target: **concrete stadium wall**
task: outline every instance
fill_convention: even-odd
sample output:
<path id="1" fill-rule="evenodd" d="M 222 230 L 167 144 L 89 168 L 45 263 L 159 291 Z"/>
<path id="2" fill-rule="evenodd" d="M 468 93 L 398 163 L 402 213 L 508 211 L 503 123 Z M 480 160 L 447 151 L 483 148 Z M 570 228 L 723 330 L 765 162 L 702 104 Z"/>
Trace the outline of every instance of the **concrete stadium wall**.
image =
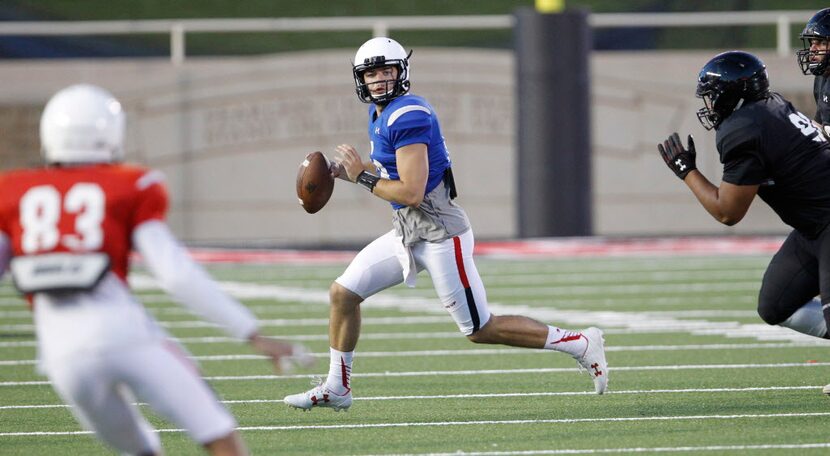
<path id="1" fill-rule="evenodd" d="M 172 201 L 170 221 L 177 234 L 188 243 L 208 245 L 331 245 L 366 241 L 391 228 L 389 206 L 356 186 L 338 180 L 332 200 L 319 214 L 307 215 L 296 202 L 294 181 L 298 164 L 309 151 L 320 150 L 330 155 L 337 144 L 350 143 L 366 151 L 366 106 L 356 100 L 350 73 L 350 51 L 323 51 L 250 58 L 191 60 L 178 68 L 163 60 L 125 60 L 0 62 L 0 159 L 2 169 L 38 163 L 37 121 L 42 105 L 55 90 L 78 81 L 94 83 L 110 88 L 128 108 L 128 158 L 162 170 L 167 175 Z M 681 234 L 735 234 L 783 233 L 788 230 L 762 202 L 756 203 L 745 220 L 735 227 L 725 227 L 712 220 L 658 158 L 655 145 L 673 131 L 695 134 L 701 170 L 717 183 L 721 175 L 712 133 L 704 131 L 694 116 L 700 102 L 693 95 L 697 70 L 714 52 L 650 53 L 599 53 L 592 56 L 594 233 L 606 236 Z M 479 239 L 510 238 L 516 236 L 515 148 L 513 56 L 509 51 L 418 49 L 413 57 L 413 92 L 427 97 L 438 111 L 451 154 L 462 206 L 467 209 Z M 773 86 L 812 116 L 812 81 L 798 72 L 794 58 L 780 58 L 766 52 L 758 52 L 769 66 Z"/>

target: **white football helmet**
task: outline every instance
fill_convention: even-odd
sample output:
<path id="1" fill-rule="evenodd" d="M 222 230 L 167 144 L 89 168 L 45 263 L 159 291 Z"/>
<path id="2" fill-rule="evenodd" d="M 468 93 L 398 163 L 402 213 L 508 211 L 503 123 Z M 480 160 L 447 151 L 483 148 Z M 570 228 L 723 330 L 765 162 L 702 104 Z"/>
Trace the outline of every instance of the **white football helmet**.
<path id="1" fill-rule="evenodd" d="M 353 66 L 353 73 L 356 86 L 356 92 L 360 100 L 365 103 L 373 103 L 384 104 L 408 92 L 410 87 L 409 76 L 409 58 L 413 52 L 407 53 L 401 45 L 393 39 L 385 37 L 376 37 L 365 42 L 358 50 L 355 56 Z M 395 65 L 398 69 L 398 76 L 392 87 L 383 96 L 373 96 L 369 90 L 363 79 L 363 73 L 369 69 Z"/>
<path id="2" fill-rule="evenodd" d="M 47 163 L 96 163 L 117 161 L 122 159 L 125 124 L 125 116 L 120 103 L 111 93 L 97 86 L 86 84 L 71 85 L 59 91 L 49 100 L 42 114 L 40 124 L 40 136 L 43 155 Z"/>

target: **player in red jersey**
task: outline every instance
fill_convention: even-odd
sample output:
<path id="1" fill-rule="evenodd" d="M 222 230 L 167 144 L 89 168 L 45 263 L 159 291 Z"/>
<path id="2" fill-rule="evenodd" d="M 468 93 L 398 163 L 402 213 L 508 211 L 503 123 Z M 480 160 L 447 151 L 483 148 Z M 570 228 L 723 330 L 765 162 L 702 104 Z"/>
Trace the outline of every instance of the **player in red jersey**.
<path id="1" fill-rule="evenodd" d="M 108 92 L 92 85 L 75 85 L 57 92 L 48 103 L 41 118 L 40 133 L 46 167 L 0 173 L 0 274 L 10 269 L 16 287 L 27 296 L 34 312 L 40 367 L 81 424 L 118 451 L 139 455 L 161 455 L 160 439 L 133 403 L 138 399 L 180 427 L 215 456 L 248 454 L 231 416 L 199 374 L 198 368 L 130 293 L 127 282 L 130 251 L 137 250 L 154 276 L 173 298 L 237 338 L 248 341 L 253 348 L 270 359 L 278 370 L 290 368 L 293 362 L 307 363 L 310 359 L 304 348 L 258 335 L 257 321 L 249 310 L 222 292 L 206 272 L 190 258 L 165 223 L 168 200 L 161 172 L 120 163 L 125 123 L 120 103 Z"/>

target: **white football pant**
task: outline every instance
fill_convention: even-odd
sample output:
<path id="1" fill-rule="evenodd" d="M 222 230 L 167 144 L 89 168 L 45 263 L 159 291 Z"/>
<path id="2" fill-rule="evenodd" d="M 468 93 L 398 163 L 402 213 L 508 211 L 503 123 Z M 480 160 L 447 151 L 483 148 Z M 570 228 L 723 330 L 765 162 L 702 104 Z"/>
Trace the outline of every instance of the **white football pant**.
<path id="1" fill-rule="evenodd" d="M 472 230 L 438 243 L 420 242 L 406 248 L 392 230 L 374 241 L 361 250 L 341 276 L 336 279 L 337 283 L 365 299 L 378 292 L 406 281 L 410 285 L 414 285 L 414 275 L 426 268 L 429 274 L 441 303 L 450 314 L 463 334 L 470 335 L 485 325 L 490 317 L 485 290 L 473 260 L 474 237 Z"/>
<path id="2" fill-rule="evenodd" d="M 236 421 L 219 402 L 211 389 L 200 376 L 196 366 L 175 342 L 162 342 L 103 353 L 86 353 L 49 366 L 47 373 L 55 389 L 67 404 L 72 406 L 72 412 L 84 427 L 94 432 L 100 440 L 121 451 L 130 454 L 160 453 L 161 448 L 159 438 L 134 404 L 136 399 L 146 403 L 159 414 L 178 426 L 186 430 L 192 439 L 201 444 L 206 444 L 231 433 L 236 427 Z"/>

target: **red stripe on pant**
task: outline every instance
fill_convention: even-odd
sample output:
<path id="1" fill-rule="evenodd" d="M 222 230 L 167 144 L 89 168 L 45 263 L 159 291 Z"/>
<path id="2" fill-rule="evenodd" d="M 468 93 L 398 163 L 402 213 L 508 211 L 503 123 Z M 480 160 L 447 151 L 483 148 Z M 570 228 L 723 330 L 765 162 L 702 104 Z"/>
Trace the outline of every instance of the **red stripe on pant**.
<path id="1" fill-rule="evenodd" d="M 465 270 L 460 238 L 456 236 L 453 239 L 456 264 L 462 286 L 464 287 L 467 304 L 473 325 L 473 333 L 477 332 L 480 328 L 480 319 L 477 310 L 474 297 Z"/>

